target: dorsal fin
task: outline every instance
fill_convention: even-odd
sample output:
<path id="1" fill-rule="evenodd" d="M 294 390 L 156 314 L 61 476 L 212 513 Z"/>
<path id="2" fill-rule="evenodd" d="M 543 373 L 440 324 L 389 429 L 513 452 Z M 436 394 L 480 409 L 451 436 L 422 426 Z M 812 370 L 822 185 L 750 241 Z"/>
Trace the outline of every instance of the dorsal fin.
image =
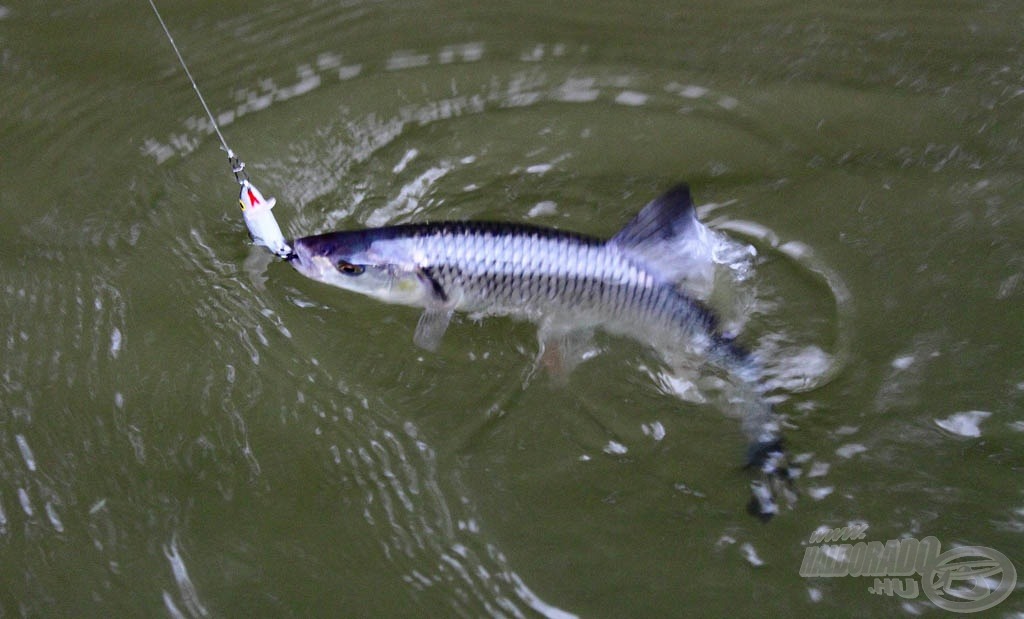
<path id="1" fill-rule="evenodd" d="M 680 184 L 666 192 L 646 205 L 629 224 L 613 237 L 612 241 L 622 248 L 667 240 L 676 236 L 685 235 L 697 221 L 688 185 Z"/>
<path id="2" fill-rule="evenodd" d="M 698 296 L 702 296 L 710 285 L 713 272 L 712 239 L 708 229 L 697 220 L 688 185 L 680 184 L 666 192 L 646 205 L 634 219 L 609 241 L 629 258 L 660 278 L 685 286 Z"/>

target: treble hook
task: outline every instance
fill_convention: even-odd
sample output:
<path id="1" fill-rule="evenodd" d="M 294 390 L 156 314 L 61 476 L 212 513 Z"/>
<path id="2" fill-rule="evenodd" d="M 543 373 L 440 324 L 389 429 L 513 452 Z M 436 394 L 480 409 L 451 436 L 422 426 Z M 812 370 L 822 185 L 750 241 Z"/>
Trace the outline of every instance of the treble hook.
<path id="1" fill-rule="evenodd" d="M 250 180 L 249 177 L 245 170 L 245 163 L 229 149 L 228 154 L 229 163 L 237 183 L 241 185 Z"/>

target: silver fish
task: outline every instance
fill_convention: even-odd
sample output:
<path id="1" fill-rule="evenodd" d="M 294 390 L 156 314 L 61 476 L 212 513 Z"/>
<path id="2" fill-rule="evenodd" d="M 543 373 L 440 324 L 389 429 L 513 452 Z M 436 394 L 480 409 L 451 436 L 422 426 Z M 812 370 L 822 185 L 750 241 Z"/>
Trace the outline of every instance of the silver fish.
<path id="1" fill-rule="evenodd" d="M 742 397 L 730 399 L 740 408 L 743 429 L 749 440 L 748 466 L 761 472 L 753 482 L 749 510 L 766 521 L 779 510 L 775 496 L 781 491 L 792 502 L 791 481 L 794 474 L 785 463 L 779 421 L 771 406 L 764 401 L 757 386 L 757 368 L 747 354 L 719 332 L 713 313 L 685 291 L 708 286 L 713 272 L 711 232 L 697 220 L 687 185 L 679 185 L 645 206 L 634 220 L 608 241 L 564 231 L 527 225 L 485 222 L 448 222 L 404 225 L 329 233 L 295 239 L 291 265 L 309 278 L 392 303 L 424 307 L 414 337 L 416 344 L 431 351 L 438 347 L 454 312 L 510 316 L 538 323 L 541 350 L 562 351 L 562 364 L 570 366 L 574 356 L 564 352 L 586 339 L 596 329 L 633 338 L 656 349 L 671 366 L 681 356 L 705 358 L 728 372 Z"/>

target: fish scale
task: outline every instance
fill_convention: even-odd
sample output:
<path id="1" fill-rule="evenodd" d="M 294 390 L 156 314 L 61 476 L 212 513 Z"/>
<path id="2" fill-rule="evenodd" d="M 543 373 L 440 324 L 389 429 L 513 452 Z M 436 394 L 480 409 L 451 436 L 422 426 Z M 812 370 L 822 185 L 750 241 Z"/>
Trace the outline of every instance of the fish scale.
<path id="1" fill-rule="evenodd" d="M 495 314 L 570 315 L 576 318 L 590 317 L 593 323 L 585 326 L 602 326 L 617 333 L 634 331 L 638 320 L 643 327 L 682 330 L 690 337 L 711 326 L 711 315 L 694 301 L 676 290 L 671 283 L 659 282 L 633 264 L 613 247 L 606 246 L 602 241 L 568 233 L 541 236 L 531 231 L 525 235 L 522 226 L 466 223 L 455 226 L 450 224 L 399 226 L 396 238 L 382 238 L 374 243 L 385 247 L 390 244 L 409 246 L 418 258 L 415 267 L 426 270 L 437 282 L 448 298 L 457 299 L 456 310 Z"/>

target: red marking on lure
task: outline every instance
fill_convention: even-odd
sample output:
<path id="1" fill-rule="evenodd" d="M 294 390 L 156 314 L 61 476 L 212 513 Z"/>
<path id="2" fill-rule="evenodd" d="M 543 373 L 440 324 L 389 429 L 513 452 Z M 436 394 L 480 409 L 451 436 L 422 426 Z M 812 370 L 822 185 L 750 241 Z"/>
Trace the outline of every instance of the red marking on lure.
<path id="1" fill-rule="evenodd" d="M 248 196 L 250 201 L 250 206 L 252 206 L 256 205 L 259 201 L 259 200 L 255 195 L 251 189 L 247 189 Z"/>

